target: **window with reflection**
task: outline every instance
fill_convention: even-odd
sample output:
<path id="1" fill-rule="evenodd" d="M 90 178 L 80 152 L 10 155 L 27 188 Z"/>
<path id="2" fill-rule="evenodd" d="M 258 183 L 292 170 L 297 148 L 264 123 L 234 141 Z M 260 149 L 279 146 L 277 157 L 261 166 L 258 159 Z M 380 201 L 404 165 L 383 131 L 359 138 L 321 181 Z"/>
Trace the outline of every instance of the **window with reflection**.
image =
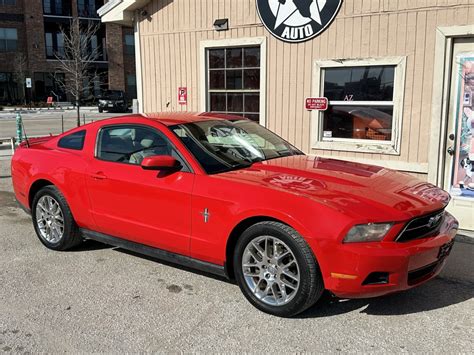
<path id="1" fill-rule="evenodd" d="M 212 112 L 227 113 L 246 117 L 259 123 L 260 115 L 260 46 L 246 47 L 215 48 L 207 50 L 207 110 Z"/>
<path id="2" fill-rule="evenodd" d="M 323 140 L 329 140 L 337 138 L 385 141 L 392 141 L 392 128 L 394 109 L 394 88 L 396 65 L 375 65 L 368 66 L 327 68 L 323 70 L 324 83 L 323 92 L 329 101 L 329 109 L 323 113 Z"/>
<path id="3" fill-rule="evenodd" d="M 0 28 L 0 52 L 13 52 L 17 50 L 18 40 L 18 36 L 17 29 L 15 28 Z"/>

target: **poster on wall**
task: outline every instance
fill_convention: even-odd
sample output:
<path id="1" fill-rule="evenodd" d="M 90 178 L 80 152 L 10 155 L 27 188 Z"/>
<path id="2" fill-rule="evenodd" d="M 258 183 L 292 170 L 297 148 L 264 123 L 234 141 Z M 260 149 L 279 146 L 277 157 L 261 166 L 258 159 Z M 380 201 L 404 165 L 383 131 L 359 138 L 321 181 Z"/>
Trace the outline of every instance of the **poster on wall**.
<path id="1" fill-rule="evenodd" d="M 456 130 L 455 153 L 454 165 L 451 192 L 453 195 L 469 197 L 474 199 L 474 102 L 473 98 L 474 92 L 474 52 L 470 53 L 463 53 L 457 56 L 456 61 L 459 66 L 459 70 L 458 81 L 456 89 L 456 97 L 455 118 Z"/>
<path id="2" fill-rule="evenodd" d="M 283 41 L 293 43 L 303 42 L 311 39 L 322 33 L 334 20 L 342 4 L 342 0 L 256 0 L 258 14 L 263 24 L 270 33 L 277 38 Z"/>

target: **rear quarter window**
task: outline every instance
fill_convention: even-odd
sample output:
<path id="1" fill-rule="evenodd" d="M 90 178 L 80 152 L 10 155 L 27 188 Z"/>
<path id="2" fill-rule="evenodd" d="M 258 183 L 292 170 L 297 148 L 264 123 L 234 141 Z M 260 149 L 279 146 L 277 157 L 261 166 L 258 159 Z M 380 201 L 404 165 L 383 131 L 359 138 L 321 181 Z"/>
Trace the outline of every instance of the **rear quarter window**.
<path id="1" fill-rule="evenodd" d="M 84 145 L 85 138 L 86 132 L 85 130 L 81 131 L 78 131 L 61 138 L 58 143 L 58 147 L 68 149 L 78 150 L 82 150 Z"/>

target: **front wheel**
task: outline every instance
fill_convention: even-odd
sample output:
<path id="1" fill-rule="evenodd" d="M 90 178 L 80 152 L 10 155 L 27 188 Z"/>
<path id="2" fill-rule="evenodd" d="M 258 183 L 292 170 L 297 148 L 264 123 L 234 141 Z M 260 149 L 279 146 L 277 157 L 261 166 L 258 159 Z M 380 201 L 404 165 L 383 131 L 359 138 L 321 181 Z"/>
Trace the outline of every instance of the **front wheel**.
<path id="1" fill-rule="evenodd" d="M 255 307 L 267 313 L 283 317 L 290 317 L 302 312 L 313 305 L 321 296 L 324 290 L 323 282 L 319 267 L 313 253 L 304 239 L 293 228 L 278 222 L 260 222 L 248 228 L 238 240 L 234 256 L 234 271 L 238 284 L 244 295 Z"/>

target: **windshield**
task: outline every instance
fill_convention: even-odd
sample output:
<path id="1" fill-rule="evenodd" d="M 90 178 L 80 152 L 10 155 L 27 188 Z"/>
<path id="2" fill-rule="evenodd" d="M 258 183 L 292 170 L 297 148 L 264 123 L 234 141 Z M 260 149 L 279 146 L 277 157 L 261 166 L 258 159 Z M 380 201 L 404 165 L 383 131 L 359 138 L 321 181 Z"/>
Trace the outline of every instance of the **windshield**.
<path id="1" fill-rule="evenodd" d="M 177 125 L 169 127 L 194 156 L 208 174 L 213 174 L 248 167 L 254 163 L 275 158 L 303 154 L 303 153 L 270 131 L 258 124 L 248 120 L 229 121 L 221 120 L 211 120 Z"/>
<path id="2" fill-rule="evenodd" d="M 104 92 L 103 97 L 107 99 L 113 100 L 117 100 L 123 98 L 123 92 L 121 91 L 108 90 Z"/>

